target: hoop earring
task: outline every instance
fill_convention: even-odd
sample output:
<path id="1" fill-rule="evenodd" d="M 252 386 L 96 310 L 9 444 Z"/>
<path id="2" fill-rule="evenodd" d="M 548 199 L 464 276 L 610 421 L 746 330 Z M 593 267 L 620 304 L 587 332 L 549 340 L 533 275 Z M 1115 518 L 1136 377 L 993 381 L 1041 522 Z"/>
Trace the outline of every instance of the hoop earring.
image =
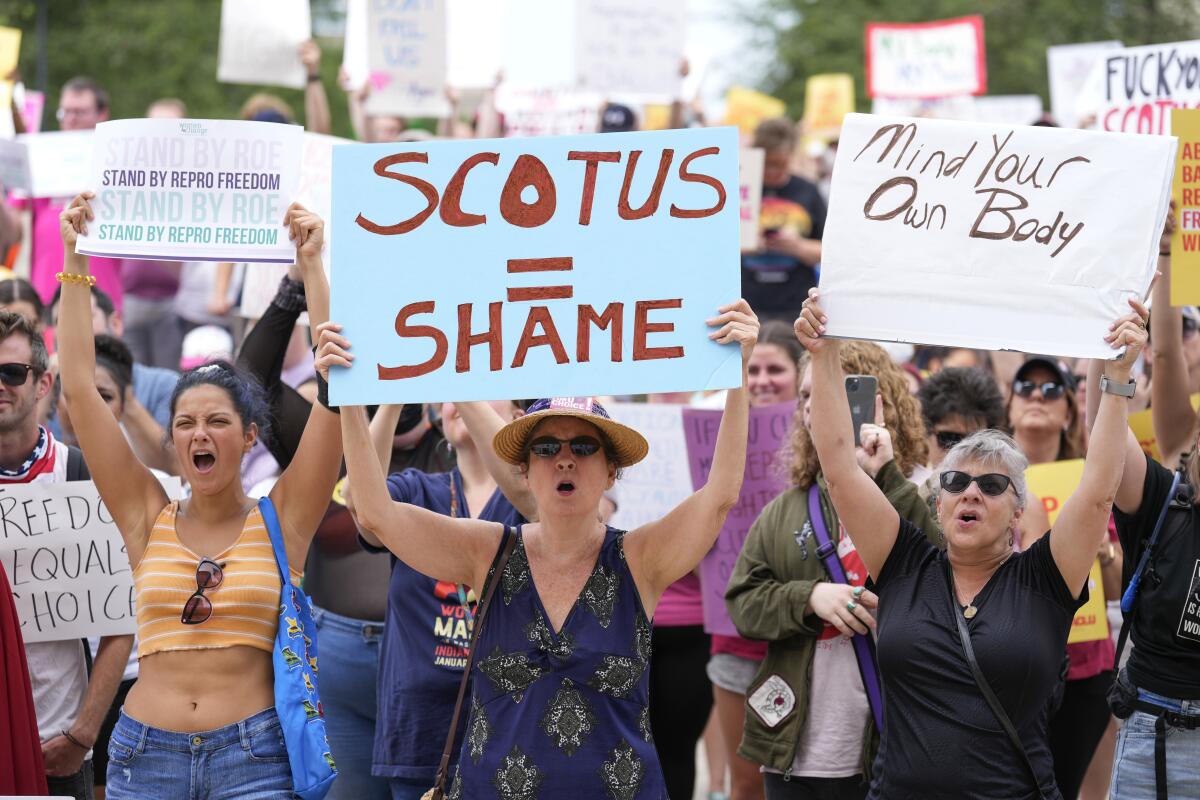
<path id="1" fill-rule="evenodd" d="M 1011 550 L 1014 544 L 1014 531 L 1010 528 L 1009 532 L 1008 541 L 1008 546 Z"/>

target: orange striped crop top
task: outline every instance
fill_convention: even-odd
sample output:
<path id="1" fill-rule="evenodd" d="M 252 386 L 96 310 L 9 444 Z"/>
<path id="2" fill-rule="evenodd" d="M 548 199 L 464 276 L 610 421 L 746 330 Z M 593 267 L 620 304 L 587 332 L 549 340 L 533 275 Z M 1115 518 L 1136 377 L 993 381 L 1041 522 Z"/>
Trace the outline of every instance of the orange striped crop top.
<path id="1" fill-rule="evenodd" d="M 223 576 L 219 586 L 203 591 L 214 607 L 211 616 L 202 623 L 185 625 L 180 621 L 184 606 L 197 589 L 196 570 L 201 558 L 181 543 L 175 530 L 178 505 L 177 500 L 167 505 L 156 518 L 143 557 L 133 571 L 136 599 L 139 659 L 155 652 L 229 647 L 241 644 L 271 653 L 279 621 L 281 582 L 269 535 L 257 505 L 248 514 L 241 534 L 234 544 L 211 559 L 221 565 Z M 291 568 L 292 581 L 298 584 L 302 574 Z"/>

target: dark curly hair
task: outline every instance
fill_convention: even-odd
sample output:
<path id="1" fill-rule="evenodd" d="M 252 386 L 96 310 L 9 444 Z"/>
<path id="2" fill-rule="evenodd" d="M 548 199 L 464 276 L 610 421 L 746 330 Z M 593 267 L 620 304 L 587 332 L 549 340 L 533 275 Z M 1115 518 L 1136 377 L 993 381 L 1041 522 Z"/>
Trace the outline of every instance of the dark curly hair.
<path id="1" fill-rule="evenodd" d="M 121 393 L 122 397 L 133 381 L 133 370 L 134 358 L 128 347 L 120 340 L 115 337 L 105 334 L 97 334 L 95 338 L 95 352 L 96 364 L 109 373 Z"/>
<path id="2" fill-rule="evenodd" d="M 252 423 L 257 426 L 259 439 L 265 439 L 270 431 L 269 407 L 264 389 L 254 377 L 224 362 L 216 361 L 183 372 L 170 398 L 171 425 L 167 432 L 168 437 L 173 426 L 178 400 L 186 391 L 199 386 L 211 385 L 222 389 L 229 397 L 243 425 L 243 429 L 248 429 Z"/>
<path id="3" fill-rule="evenodd" d="M 982 428 L 1003 430 L 1007 428 L 1008 417 L 1003 396 L 993 376 L 982 369 L 972 368 L 947 368 L 929 377 L 921 386 L 917 394 L 926 426 L 931 429 L 935 425 L 951 415 L 958 415 L 968 420 L 982 422 Z"/>

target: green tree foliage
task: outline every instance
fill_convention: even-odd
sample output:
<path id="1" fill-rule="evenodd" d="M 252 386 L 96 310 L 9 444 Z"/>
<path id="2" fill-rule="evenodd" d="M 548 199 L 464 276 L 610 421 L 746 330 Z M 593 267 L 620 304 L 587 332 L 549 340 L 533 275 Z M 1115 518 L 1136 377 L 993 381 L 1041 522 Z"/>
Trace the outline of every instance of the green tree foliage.
<path id="1" fill-rule="evenodd" d="M 757 45 L 777 55 L 764 81 L 764 89 L 787 102 L 791 113 L 798 116 L 802 110 L 805 80 L 813 74 L 845 72 L 855 76 L 857 101 L 861 110 L 870 108 L 865 89 L 865 25 L 869 22 L 918 22 L 981 14 L 984 19 L 989 94 L 1039 94 L 1048 105 L 1046 49 L 1054 45 L 1118 39 L 1128 46 L 1195 39 L 1199 29 L 1191 0 L 978 0 L 787 0 L 742 0 L 741 11 L 757 33 Z"/>
<path id="2" fill-rule="evenodd" d="M 218 83 L 216 79 L 221 0 L 47 0 L 47 107 L 42 130 L 56 130 L 54 115 L 62 83 L 76 75 L 90 75 L 109 91 L 113 118 L 139 117 L 156 98 L 177 97 L 187 104 L 189 115 L 196 118 L 236 118 L 241 105 L 254 93 L 265 90 L 282 98 L 291 106 L 299 121 L 303 119 L 303 91 L 272 87 L 258 87 Z M 1 0 L 0 24 L 23 30 L 20 70 L 27 87 L 36 88 L 37 38 L 35 33 L 37 6 L 36 0 Z M 329 97 L 335 135 L 352 136 L 346 99 L 336 80 L 342 56 L 341 39 L 321 39 L 321 75 Z M 269 0 L 241 0 L 245 2 L 265 2 Z"/>

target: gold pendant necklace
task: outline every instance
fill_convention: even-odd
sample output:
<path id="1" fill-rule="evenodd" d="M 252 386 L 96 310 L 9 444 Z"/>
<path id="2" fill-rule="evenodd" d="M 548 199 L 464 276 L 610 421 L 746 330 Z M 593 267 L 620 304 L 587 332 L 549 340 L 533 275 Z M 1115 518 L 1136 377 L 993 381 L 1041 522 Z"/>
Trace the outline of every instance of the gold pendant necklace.
<path id="1" fill-rule="evenodd" d="M 978 609 L 972 604 L 968 604 L 963 611 L 963 616 L 968 620 L 972 619 L 977 615 Z"/>

